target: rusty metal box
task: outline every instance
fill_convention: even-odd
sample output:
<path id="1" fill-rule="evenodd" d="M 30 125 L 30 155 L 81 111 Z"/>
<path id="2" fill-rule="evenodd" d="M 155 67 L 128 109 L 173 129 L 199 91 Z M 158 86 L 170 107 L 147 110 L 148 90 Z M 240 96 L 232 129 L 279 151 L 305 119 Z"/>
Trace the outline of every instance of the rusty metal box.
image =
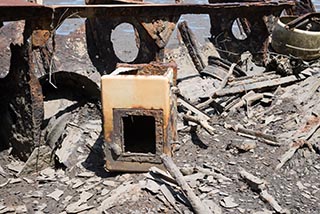
<path id="1" fill-rule="evenodd" d="M 161 164 L 160 154 L 165 153 L 171 156 L 171 142 L 177 140 L 176 125 L 175 121 L 176 103 L 175 95 L 171 92 L 171 87 L 176 85 L 176 65 L 172 63 L 168 64 L 151 63 L 146 65 L 122 65 L 111 74 L 102 76 L 102 104 L 104 124 L 103 126 L 104 132 L 106 163 L 106 169 L 110 171 L 130 171 L 139 172 L 146 171 L 152 166 Z"/>

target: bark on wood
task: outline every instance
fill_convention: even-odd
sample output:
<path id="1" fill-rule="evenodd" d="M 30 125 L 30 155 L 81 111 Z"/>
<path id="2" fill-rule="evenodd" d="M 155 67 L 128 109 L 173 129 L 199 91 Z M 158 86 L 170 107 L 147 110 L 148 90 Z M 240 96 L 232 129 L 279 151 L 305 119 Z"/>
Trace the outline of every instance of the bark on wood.
<path id="1" fill-rule="evenodd" d="M 214 128 L 211 126 L 209 124 L 206 120 L 202 120 L 199 118 L 198 117 L 184 114 L 183 117 L 184 120 L 193 122 L 198 124 L 202 126 L 210 135 L 214 135 Z"/>
<path id="2" fill-rule="evenodd" d="M 193 33 L 189 28 L 186 21 L 182 21 L 178 26 L 179 31 L 182 37 L 184 43 L 188 50 L 190 56 L 196 68 L 199 72 L 205 68 L 205 64 L 200 54 L 199 47 L 198 49 L 194 34 Z"/>
<path id="3" fill-rule="evenodd" d="M 164 165 L 169 172 L 176 180 L 182 190 L 188 199 L 195 213 L 200 214 L 212 214 L 212 213 L 208 207 L 204 204 L 201 201 L 195 194 L 190 187 L 186 182 L 184 179 L 182 174 L 178 168 L 170 157 L 162 153 L 161 158 L 162 160 Z"/>

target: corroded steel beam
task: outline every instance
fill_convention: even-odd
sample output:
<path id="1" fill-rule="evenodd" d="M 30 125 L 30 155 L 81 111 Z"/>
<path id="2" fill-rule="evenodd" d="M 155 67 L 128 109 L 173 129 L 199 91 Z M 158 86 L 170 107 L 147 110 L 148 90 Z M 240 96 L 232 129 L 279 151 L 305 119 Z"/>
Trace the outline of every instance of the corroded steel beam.
<path id="1" fill-rule="evenodd" d="M 74 5 L 52 6 L 46 6 L 34 4 L 19 5 L 5 4 L 0 4 L 0 20 L 5 21 L 10 21 L 24 19 L 37 19 L 40 17 L 50 17 L 57 22 L 65 19 L 66 18 L 87 18 L 98 17 L 107 19 L 113 17 L 135 16 L 136 17 L 161 16 L 165 16 L 169 14 L 173 15 L 194 14 L 208 14 L 213 13 L 219 15 L 231 14 L 235 17 L 244 17 L 251 13 L 256 14 L 269 14 L 273 11 L 281 11 L 294 5 L 294 1 L 280 1 L 278 2 L 253 2 L 231 3 L 199 4 L 123 4 L 101 5 Z"/>

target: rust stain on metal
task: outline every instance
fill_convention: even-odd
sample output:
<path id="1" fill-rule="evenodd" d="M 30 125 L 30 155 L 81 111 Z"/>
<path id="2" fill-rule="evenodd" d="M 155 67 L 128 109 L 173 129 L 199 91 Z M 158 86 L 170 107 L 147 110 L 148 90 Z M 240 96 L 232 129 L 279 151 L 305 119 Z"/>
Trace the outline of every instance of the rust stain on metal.
<path id="1" fill-rule="evenodd" d="M 34 30 L 32 34 L 32 43 L 33 47 L 44 47 L 47 43 L 50 37 L 50 32 L 47 30 Z"/>
<path id="2" fill-rule="evenodd" d="M 119 67 L 124 66 L 124 68 L 137 68 L 135 74 L 113 75 L 108 75 L 102 76 L 102 100 L 104 123 L 104 130 L 105 142 L 111 147 L 106 152 L 107 161 L 106 168 L 109 170 L 116 170 L 129 171 L 140 162 L 138 171 L 146 171 L 151 162 L 156 165 L 161 164 L 160 154 L 165 153 L 171 156 L 171 142 L 176 140 L 175 113 L 175 95 L 171 93 L 171 87 L 177 81 L 172 78 L 176 78 L 176 65 L 170 64 L 172 67 L 158 63 L 152 63 L 148 65 L 119 65 Z M 117 147 L 120 151 L 115 151 L 111 148 Z M 146 166 L 141 163 L 148 163 Z"/>

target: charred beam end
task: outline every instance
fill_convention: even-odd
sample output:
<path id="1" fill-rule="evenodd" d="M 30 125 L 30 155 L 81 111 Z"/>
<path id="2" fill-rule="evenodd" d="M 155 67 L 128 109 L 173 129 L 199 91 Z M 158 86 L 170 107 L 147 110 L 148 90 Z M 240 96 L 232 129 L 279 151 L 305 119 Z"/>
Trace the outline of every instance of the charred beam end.
<path id="1" fill-rule="evenodd" d="M 200 54 L 200 51 L 197 45 L 197 43 L 194 35 L 190 28 L 188 26 L 186 21 L 182 21 L 178 26 L 179 31 L 184 43 L 188 50 L 190 56 L 197 70 L 200 72 L 205 68 L 205 64 Z"/>

